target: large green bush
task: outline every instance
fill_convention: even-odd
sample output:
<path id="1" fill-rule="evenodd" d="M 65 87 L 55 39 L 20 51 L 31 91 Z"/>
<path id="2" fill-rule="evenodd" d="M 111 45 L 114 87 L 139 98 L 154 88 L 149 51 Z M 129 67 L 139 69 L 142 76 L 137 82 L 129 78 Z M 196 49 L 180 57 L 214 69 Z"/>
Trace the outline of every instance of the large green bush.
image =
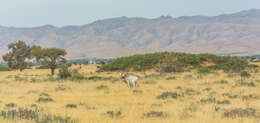
<path id="1" fill-rule="evenodd" d="M 0 71 L 11 71 L 11 69 L 7 66 L 0 66 Z"/>
<path id="2" fill-rule="evenodd" d="M 213 70 L 220 70 L 236 72 L 240 72 L 246 68 L 247 66 L 248 68 L 248 62 L 238 59 L 233 58 L 228 56 L 218 56 L 211 54 L 195 54 L 181 53 L 167 52 L 164 52 L 160 53 L 146 54 L 130 56 L 126 57 L 122 57 L 115 60 L 100 67 L 100 71 L 128 71 L 129 69 L 133 69 L 137 71 L 142 71 L 152 69 L 156 69 L 160 71 L 167 72 L 178 72 L 189 69 L 197 69 L 203 67 L 207 67 L 203 69 L 205 70 L 207 68 Z M 204 65 L 204 63 L 208 63 L 212 64 L 210 66 Z"/>

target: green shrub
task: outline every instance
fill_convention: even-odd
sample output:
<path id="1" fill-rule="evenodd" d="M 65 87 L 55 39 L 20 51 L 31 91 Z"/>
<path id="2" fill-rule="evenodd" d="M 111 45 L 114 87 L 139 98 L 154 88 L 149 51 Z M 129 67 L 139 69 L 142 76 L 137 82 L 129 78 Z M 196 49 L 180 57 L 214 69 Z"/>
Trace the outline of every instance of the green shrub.
<path id="1" fill-rule="evenodd" d="M 4 106 L 11 108 L 18 106 L 17 105 L 16 103 L 15 103 L 9 103 Z"/>
<path id="2" fill-rule="evenodd" d="M 246 72 L 248 71 L 244 71 L 240 73 L 241 80 L 245 80 L 245 79 L 250 77 L 251 76 L 250 73 Z"/>
<path id="3" fill-rule="evenodd" d="M 248 108 L 244 109 L 240 108 L 234 108 L 236 109 L 229 110 L 224 112 L 224 117 L 229 118 L 238 118 L 240 117 L 244 118 L 242 117 L 250 118 L 259 117 L 256 110 L 252 108 Z"/>
<path id="4" fill-rule="evenodd" d="M 151 69 L 155 69 L 162 72 L 183 72 L 186 68 L 195 69 L 202 67 L 205 62 L 213 63 L 215 65 L 207 66 L 208 69 L 216 70 L 220 70 L 236 72 L 240 72 L 246 68 L 248 67 L 248 62 L 240 59 L 236 59 L 228 56 L 218 56 L 210 54 L 193 54 L 181 53 L 167 52 L 164 52 L 160 53 L 146 54 L 123 57 L 119 58 L 111 62 L 101 66 L 99 69 L 100 73 L 102 71 L 119 71 L 117 70 L 126 71 L 130 71 L 128 70 L 133 69 L 136 71 L 142 71 Z M 206 67 L 202 68 L 206 70 Z"/>
<path id="5" fill-rule="evenodd" d="M 156 111 L 153 111 L 146 113 L 144 116 L 148 118 L 161 117 L 166 117 L 166 113 L 159 111 L 161 112 Z"/>
<path id="6" fill-rule="evenodd" d="M 64 117 L 56 115 L 46 114 L 45 114 L 38 109 L 37 105 L 35 105 L 33 109 L 29 108 L 23 108 L 19 107 L 18 109 L 2 109 L 0 115 L 1 119 L 4 119 L 9 121 L 10 122 L 17 122 L 22 120 L 26 120 L 27 122 L 42 123 L 76 123 L 76 120 L 74 120 L 70 117 Z"/>
<path id="7" fill-rule="evenodd" d="M 96 89 L 99 90 L 107 90 L 108 88 L 108 86 L 104 85 L 99 85 L 101 86 L 97 86 Z"/>
<path id="8" fill-rule="evenodd" d="M 52 98 L 48 97 L 40 97 L 40 99 L 39 97 L 37 101 L 40 102 L 53 102 L 54 100 Z"/>
<path id="9" fill-rule="evenodd" d="M 0 71 L 12 71 L 10 70 L 12 69 L 7 66 L 0 66 Z"/>
<path id="10" fill-rule="evenodd" d="M 67 79 L 65 78 L 71 77 L 71 73 L 69 72 L 68 67 L 67 65 L 62 65 L 60 69 L 59 68 L 59 72 L 58 75 L 60 79 Z"/>
<path id="11" fill-rule="evenodd" d="M 160 72 L 172 73 L 179 72 L 183 72 L 184 71 L 183 68 L 175 65 L 164 65 L 166 66 L 162 66 L 160 69 Z"/>
<path id="12" fill-rule="evenodd" d="M 181 97 L 185 96 L 183 94 L 179 94 L 175 92 L 165 92 L 161 94 L 162 95 L 157 96 L 157 99 L 161 99 L 166 100 L 164 99 L 171 98 L 176 99 L 180 97 Z"/>
<path id="13" fill-rule="evenodd" d="M 68 104 L 67 103 L 66 108 L 77 108 L 77 105 L 75 104 Z"/>
<path id="14" fill-rule="evenodd" d="M 110 110 L 112 111 L 107 111 L 105 114 L 109 117 L 113 118 L 117 118 L 121 116 L 122 114 L 122 112 L 120 111 L 114 111 Z"/>
<path id="15" fill-rule="evenodd" d="M 211 70 L 207 67 L 202 67 L 198 68 L 197 72 L 200 74 L 206 74 L 211 73 Z"/>

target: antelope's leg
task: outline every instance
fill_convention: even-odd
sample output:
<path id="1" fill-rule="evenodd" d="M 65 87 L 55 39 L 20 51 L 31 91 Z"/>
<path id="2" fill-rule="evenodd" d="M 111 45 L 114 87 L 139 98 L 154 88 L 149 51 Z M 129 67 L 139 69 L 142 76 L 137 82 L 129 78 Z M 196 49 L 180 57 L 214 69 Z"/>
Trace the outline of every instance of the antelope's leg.
<path id="1" fill-rule="evenodd" d="M 128 81 L 127 80 L 128 88 L 130 88 L 130 82 Z"/>

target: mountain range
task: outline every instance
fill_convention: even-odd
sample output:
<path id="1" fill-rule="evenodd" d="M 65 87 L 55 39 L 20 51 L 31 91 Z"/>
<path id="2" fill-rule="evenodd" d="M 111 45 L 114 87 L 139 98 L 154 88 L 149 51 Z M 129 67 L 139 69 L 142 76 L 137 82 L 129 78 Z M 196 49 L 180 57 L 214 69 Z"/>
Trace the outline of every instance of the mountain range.
<path id="1" fill-rule="evenodd" d="M 168 16 L 162 16 L 157 18 L 151 19 L 136 17 L 129 18 L 127 17 L 122 17 L 95 21 L 93 23 L 80 26 L 72 26 L 56 27 L 51 25 L 47 25 L 39 27 L 27 28 L 20 28 L 0 26 L 0 55 L 4 54 L 8 51 L 7 46 L 10 42 L 14 42 L 20 40 L 24 41 L 31 45 L 40 45 L 44 47 L 56 47 L 66 49 L 68 53 L 67 58 L 73 58 L 88 57 L 107 58 L 125 56 L 141 53 L 146 53 L 162 51 L 172 51 L 177 52 L 200 53 L 227 54 L 247 54 L 251 55 L 256 54 L 260 54 L 260 10 L 256 9 L 253 9 L 231 14 L 225 14 L 217 16 L 186 16 L 175 18 Z"/>

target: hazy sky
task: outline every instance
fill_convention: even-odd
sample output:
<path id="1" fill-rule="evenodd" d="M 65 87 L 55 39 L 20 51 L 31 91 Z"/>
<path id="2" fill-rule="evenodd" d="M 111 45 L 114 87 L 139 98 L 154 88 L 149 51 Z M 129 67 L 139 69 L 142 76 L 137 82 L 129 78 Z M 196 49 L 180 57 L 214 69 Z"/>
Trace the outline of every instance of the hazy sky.
<path id="1" fill-rule="evenodd" d="M 208 15 L 212 16 L 221 14 L 226 13 L 231 13 L 254 8 L 260 9 L 260 0 L 0 0 L 0 25 L 3 26 L 28 27 L 39 26 L 49 24 L 57 26 L 72 25 L 81 25 L 90 23 L 97 20 L 115 17 L 127 16 L 128 17 L 139 17 L 154 18 L 158 17 L 162 15 L 169 15 L 174 17 L 194 15 Z"/>

